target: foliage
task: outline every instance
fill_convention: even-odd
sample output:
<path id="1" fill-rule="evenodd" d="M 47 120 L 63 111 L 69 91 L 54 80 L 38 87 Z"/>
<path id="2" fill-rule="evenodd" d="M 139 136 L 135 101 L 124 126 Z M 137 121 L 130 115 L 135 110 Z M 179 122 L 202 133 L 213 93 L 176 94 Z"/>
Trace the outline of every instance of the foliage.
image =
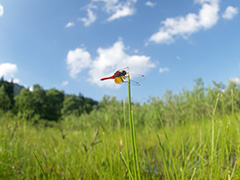
<path id="1" fill-rule="evenodd" d="M 60 91 L 54 88 L 49 90 L 45 90 L 38 84 L 34 84 L 32 92 L 28 89 L 22 87 L 12 82 L 10 83 L 1 78 L 0 83 L 0 109 L 6 111 L 8 110 L 16 114 L 20 117 L 28 119 L 26 120 L 34 119 L 34 121 L 39 123 L 39 121 L 44 119 L 49 120 L 57 121 L 63 117 L 71 114 L 80 115 L 85 112 L 89 113 L 93 110 L 96 105 L 97 107 L 97 102 L 90 98 L 86 98 L 81 95 L 78 96 L 74 95 L 68 95 L 63 92 L 65 91 Z"/>
<path id="2" fill-rule="evenodd" d="M 12 80 L 10 83 L 6 81 L 5 82 L 3 76 L 0 80 L 0 87 L 4 86 L 4 90 L 8 96 L 8 97 L 10 101 L 10 106 L 7 108 L 12 108 L 14 105 L 14 85 Z"/>
<path id="3" fill-rule="evenodd" d="M 63 108 L 64 96 L 64 91 L 59 91 L 54 88 L 53 88 L 46 92 L 46 102 L 47 106 L 46 113 L 46 119 L 58 120 L 61 116 L 61 109 Z"/>
<path id="4" fill-rule="evenodd" d="M 208 117 L 217 95 L 220 94 L 219 102 L 217 106 L 217 113 L 227 114 L 231 113 L 231 91 L 233 91 L 235 95 L 234 104 L 236 110 L 240 110 L 240 86 L 233 82 L 229 82 L 228 86 L 227 86 L 220 82 L 220 83 L 213 81 L 213 87 L 208 86 L 206 89 L 201 78 L 195 79 L 195 85 L 192 92 L 184 88 L 179 94 L 173 94 L 170 90 L 165 93 L 161 99 L 157 97 L 153 97 L 143 104 L 135 103 L 133 109 L 139 110 L 139 114 L 135 114 L 136 118 L 136 125 L 143 126 L 149 124 L 154 127 L 161 127 L 160 121 L 156 121 L 146 120 L 146 116 L 150 114 L 153 119 L 158 116 L 154 113 L 155 105 L 158 106 L 164 124 L 171 126 L 175 124 L 184 123 L 190 120 L 194 121 L 195 120 L 204 119 Z M 68 95 L 61 91 L 53 88 L 49 90 L 45 90 L 38 84 L 34 85 L 33 91 L 23 88 L 21 93 L 14 97 L 13 101 L 11 100 L 12 96 L 11 83 L 5 82 L 2 77 L 1 82 L 1 91 L 0 108 L 5 110 L 10 110 L 25 118 L 30 119 L 33 117 L 36 119 L 44 119 L 56 121 L 64 117 L 71 115 L 79 116 L 88 113 L 92 112 L 93 119 L 96 119 L 98 112 L 105 112 L 105 114 L 109 114 L 113 111 L 117 116 L 116 121 L 112 122 L 111 126 L 118 126 L 119 124 L 123 126 L 123 116 L 120 110 L 122 106 L 122 101 L 116 101 L 116 97 L 111 97 L 105 96 L 99 104 L 95 101 L 89 98 L 85 98 L 80 94 L 79 96 L 73 95 Z M 108 115 L 102 118 L 106 120 L 100 123 L 106 122 L 108 125 L 112 116 Z M 9 99 L 11 103 L 9 104 Z"/>
<path id="5" fill-rule="evenodd" d="M 32 97 L 32 92 L 27 89 L 23 89 L 19 95 L 15 97 L 15 107 L 17 110 L 20 116 L 25 118 L 28 119 L 32 118 L 33 117 L 35 113 L 34 108 L 35 110 L 34 105 L 34 101 Z"/>
<path id="6" fill-rule="evenodd" d="M 136 179 L 133 166 L 133 154 L 131 150 L 131 142 L 125 137 L 131 137 L 131 132 L 127 129 L 130 125 L 126 118 L 129 113 L 124 101 L 117 101 L 115 97 L 105 96 L 96 109 L 94 102 L 80 95 L 67 95 L 62 91 L 54 89 L 46 91 L 37 84 L 32 90 L 23 89 L 19 95 L 15 97 L 15 105 L 19 116 L 0 110 L 0 178 L 6 179 L 61 179 Z M 154 97 L 142 104 L 138 103 L 132 103 L 132 113 L 136 135 L 136 145 L 138 153 L 139 167 L 139 173 L 142 179 L 240 179 L 240 169 L 238 164 L 240 156 L 239 140 L 240 132 L 239 128 L 240 122 L 240 86 L 230 81 L 228 86 L 214 82 L 214 86 L 205 88 L 201 79 L 197 79 L 193 91 L 184 89 L 177 96 L 168 90 L 162 98 Z M 53 118 L 61 116 L 61 120 L 57 122 L 43 121 L 33 125 L 32 121 L 46 117 L 50 111 Z M 2 86 L 0 94 L 7 94 Z M 57 106 L 50 106 L 53 101 Z M 93 107 L 89 111 L 88 107 Z"/>
<path id="7" fill-rule="evenodd" d="M 48 179 L 129 179 L 130 175 L 129 172 L 134 172 L 131 166 L 125 167 L 125 164 L 134 164 L 130 158 L 123 163 L 121 157 L 132 156 L 131 150 L 125 151 L 126 146 L 130 147 L 130 142 L 125 140 L 125 135 L 131 137 L 130 131 L 125 131 L 117 112 L 118 110 L 123 116 L 128 114 L 127 109 L 124 105 L 116 101 L 111 102 L 119 104 L 118 109 L 110 105 L 103 109 L 94 109 L 90 114 L 84 113 L 80 116 L 67 116 L 61 121 L 50 126 L 43 128 L 44 124 L 31 125 L 26 119 L 17 117 L 8 113 L 1 114 L 0 119 L 0 177 L 3 179 L 44 179 L 45 176 Z M 141 179 L 240 179 L 239 158 L 239 136 L 240 114 L 235 111 L 231 114 L 213 113 L 219 104 L 215 98 L 215 101 L 209 109 L 210 114 L 206 118 L 201 120 L 193 119 L 186 120 L 181 123 L 168 124 L 164 125 L 162 123 L 159 104 L 146 105 L 140 106 L 133 103 L 133 115 L 136 127 L 136 138 L 140 168 Z M 230 103 L 235 101 L 236 94 L 232 94 L 233 99 Z M 142 121 L 147 121 L 143 126 Z M 159 122 L 160 126 L 156 127 L 155 126 Z M 131 175 L 135 178 L 134 174 Z"/>
<path id="8" fill-rule="evenodd" d="M 75 95 L 65 95 L 63 104 L 62 113 L 62 114 L 67 115 L 69 115 L 73 114 L 77 116 L 79 116 L 83 111 L 83 99 L 78 97 Z"/>
<path id="9" fill-rule="evenodd" d="M 6 111 L 10 108 L 11 105 L 11 101 L 9 97 L 6 92 L 5 87 L 3 84 L 0 88 L 0 108 Z"/>

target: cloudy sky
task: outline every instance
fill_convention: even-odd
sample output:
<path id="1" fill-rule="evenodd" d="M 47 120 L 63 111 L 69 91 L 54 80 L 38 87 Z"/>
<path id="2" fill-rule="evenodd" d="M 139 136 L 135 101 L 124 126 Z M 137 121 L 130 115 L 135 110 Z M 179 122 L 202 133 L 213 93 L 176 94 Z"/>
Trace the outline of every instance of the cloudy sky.
<path id="1" fill-rule="evenodd" d="M 54 87 L 67 93 L 81 94 L 99 101 L 105 95 L 116 96 L 120 99 L 125 99 L 127 95 L 127 86 L 114 84 L 112 80 L 101 82 L 100 78 L 113 74 L 118 69 L 129 67 L 131 74 L 144 74 L 145 77 L 140 86 L 132 87 L 133 98 L 137 101 L 144 101 L 153 96 L 162 96 L 167 89 L 177 93 L 183 88 L 192 89 L 195 78 L 202 77 L 206 85 L 212 85 L 212 80 L 227 83 L 229 79 L 239 82 L 240 72 L 240 18 L 239 14 L 240 6 L 240 0 L 184 0 L 180 1 L 168 0 L 163 1 L 117 0 L 74 0 L 70 1 L 64 0 L 0 0 L 0 76 L 4 76 L 6 80 L 14 79 L 14 81 L 27 87 L 37 83 L 47 89 Z"/>

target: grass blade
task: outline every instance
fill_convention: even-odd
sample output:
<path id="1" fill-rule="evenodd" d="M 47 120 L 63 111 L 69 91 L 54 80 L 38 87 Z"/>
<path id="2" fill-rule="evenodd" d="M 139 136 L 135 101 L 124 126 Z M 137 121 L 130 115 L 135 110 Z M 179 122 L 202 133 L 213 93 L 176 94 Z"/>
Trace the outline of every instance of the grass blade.
<path id="1" fill-rule="evenodd" d="M 69 167 L 68 169 L 72 178 L 72 180 L 76 180 L 75 179 L 72 172 L 71 171 Z"/>
<path id="2" fill-rule="evenodd" d="M 123 105 L 124 117 L 124 121 L 125 135 L 125 145 L 126 159 L 126 164 L 129 166 L 127 167 L 131 166 L 129 164 L 129 154 L 128 145 L 128 141 L 127 136 L 128 138 L 127 133 L 127 126 L 126 115 L 125 102 L 124 100 Z M 130 177 L 129 178 L 130 180 Z"/>
<path id="3" fill-rule="evenodd" d="M 129 111 L 129 120 L 131 136 L 132 143 L 132 147 L 134 162 L 134 170 L 135 178 L 141 180 L 140 169 L 139 167 L 138 156 L 136 142 L 135 131 L 133 119 L 131 104 L 131 97 L 130 80 L 130 75 L 126 76 L 128 77 L 128 95 Z"/>
<path id="4" fill-rule="evenodd" d="M 123 162 L 129 173 L 131 179 L 134 180 L 134 177 L 133 177 L 130 169 L 129 166 L 126 161 L 122 153 L 123 152 L 120 152 L 120 156 Z"/>
<path id="5" fill-rule="evenodd" d="M 35 153 L 33 151 L 33 154 L 37 161 L 44 176 L 46 180 L 48 180 L 47 174 L 45 173 L 40 162 L 37 157 Z"/>

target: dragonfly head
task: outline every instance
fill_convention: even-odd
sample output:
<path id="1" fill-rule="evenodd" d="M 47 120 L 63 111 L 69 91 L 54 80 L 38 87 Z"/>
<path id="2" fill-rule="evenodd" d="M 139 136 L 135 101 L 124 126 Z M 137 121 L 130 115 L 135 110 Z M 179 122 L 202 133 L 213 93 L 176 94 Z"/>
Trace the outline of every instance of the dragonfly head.
<path id="1" fill-rule="evenodd" d="M 124 76 L 128 74 L 127 73 L 124 69 L 122 72 L 123 77 Z"/>

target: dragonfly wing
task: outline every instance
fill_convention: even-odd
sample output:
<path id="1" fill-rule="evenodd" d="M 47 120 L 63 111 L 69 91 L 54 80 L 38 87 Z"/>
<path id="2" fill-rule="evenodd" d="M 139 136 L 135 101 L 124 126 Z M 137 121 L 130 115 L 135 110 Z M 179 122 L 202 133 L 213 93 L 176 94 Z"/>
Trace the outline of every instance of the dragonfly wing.
<path id="1" fill-rule="evenodd" d="M 130 80 L 131 85 L 138 86 L 142 85 L 138 82 L 133 80 L 132 80 Z"/>
<path id="2" fill-rule="evenodd" d="M 133 86 L 140 86 L 142 85 L 138 82 L 133 80 L 130 80 L 130 84 Z M 128 83 L 128 81 L 125 81 L 122 83 L 127 85 Z"/>

